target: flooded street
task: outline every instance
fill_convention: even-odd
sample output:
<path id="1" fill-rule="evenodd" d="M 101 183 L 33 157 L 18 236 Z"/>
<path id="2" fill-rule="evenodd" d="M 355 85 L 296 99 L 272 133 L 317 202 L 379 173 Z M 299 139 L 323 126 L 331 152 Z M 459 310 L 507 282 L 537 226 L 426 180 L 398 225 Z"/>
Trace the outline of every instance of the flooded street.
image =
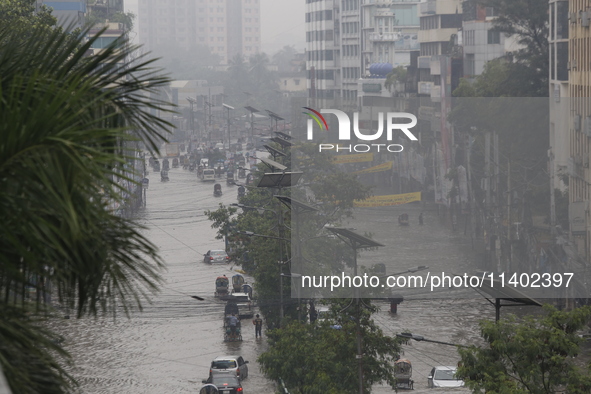
<path id="1" fill-rule="evenodd" d="M 217 208 L 219 203 L 229 204 L 237 201 L 237 187 L 219 181 L 223 189 L 223 197 L 213 198 L 213 183 L 204 183 L 197 179 L 196 173 L 178 168 L 169 170 L 170 182 L 160 182 L 158 173 L 151 172 L 146 207 L 139 212 L 139 221 L 147 227 L 147 235 L 159 248 L 167 267 L 162 292 L 152 298 L 152 305 L 145 305 L 144 313 L 136 313 L 128 320 L 121 314 L 115 319 L 58 320 L 54 327 L 66 338 L 66 347 L 76 362 L 71 371 L 81 384 L 80 391 L 84 393 L 195 393 L 207 376 L 211 360 L 220 355 L 237 353 L 249 361 L 249 377 L 243 382 L 246 393 L 274 393 L 274 384 L 263 377 L 256 363 L 257 355 L 266 347 L 266 340 L 255 340 L 253 327 L 250 320 L 243 321 L 243 342 L 224 343 L 222 324 L 224 303 L 213 297 L 215 278 L 222 274 L 231 276 L 238 267 L 204 264 L 202 255 L 210 249 L 224 249 L 223 241 L 217 240 L 203 211 Z M 397 315 L 390 315 L 388 303 L 378 302 L 381 310 L 374 318 L 389 336 L 408 331 L 434 340 L 465 344 L 478 342 L 477 320 L 484 318 L 494 319 L 494 309 L 475 293 L 470 299 L 442 300 L 418 296 L 407 299 L 401 304 Z M 464 253 L 470 240 L 451 233 L 439 223 L 434 212 L 425 212 L 425 227 L 410 226 L 406 234 L 398 228 L 393 228 L 387 237 L 397 237 L 399 248 L 410 248 L 414 231 L 428 232 L 422 259 L 435 255 L 433 248 L 443 250 L 447 260 L 454 263 L 468 260 Z M 454 348 L 425 342 L 413 342 L 404 347 L 404 357 L 412 361 L 416 392 L 426 391 L 428 373 L 434 365 L 455 365 L 459 359 Z M 398 254 L 396 266 L 432 265 L 436 262 L 416 262 L 413 250 Z M 389 387 L 375 387 L 375 393 L 393 392 Z M 388 251 L 381 251 L 378 260 L 386 263 Z M 386 242 L 377 229 L 375 239 Z M 191 295 L 204 297 L 205 301 L 194 300 Z M 379 212 L 373 215 L 384 217 L 388 216 Z M 387 265 L 388 273 L 395 267 Z"/>

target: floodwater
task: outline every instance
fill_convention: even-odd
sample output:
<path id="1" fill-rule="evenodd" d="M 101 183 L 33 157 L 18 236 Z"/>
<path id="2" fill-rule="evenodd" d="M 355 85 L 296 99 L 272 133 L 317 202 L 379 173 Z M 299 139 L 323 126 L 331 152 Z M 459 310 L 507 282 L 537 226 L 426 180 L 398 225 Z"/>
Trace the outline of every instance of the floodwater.
<path id="1" fill-rule="evenodd" d="M 220 355 L 238 354 L 249 361 L 249 377 L 243 382 L 245 393 L 275 393 L 275 384 L 263 377 L 255 359 L 266 348 L 266 339 L 255 340 L 251 320 L 243 321 L 243 342 L 224 343 L 222 324 L 224 303 L 213 297 L 215 278 L 221 274 L 232 275 L 238 267 L 204 264 L 202 255 L 211 249 L 224 249 L 223 240 L 218 240 L 203 211 L 216 209 L 219 203 L 229 204 L 237 201 L 237 187 L 228 185 L 222 180 L 223 197 L 213 197 L 213 183 L 200 182 L 195 172 L 172 167 L 169 171 L 170 182 L 161 182 L 158 173 L 151 172 L 146 207 L 139 212 L 139 221 L 147 227 L 146 236 L 158 246 L 167 267 L 162 291 L 154 297 L 141 313 L 135 313 L 129 320 L 121 314 L 116 319 L 110 318 L 61 320 L 53 326 L 65 337 L 65 345 L 76 363 L 69 369 L 80 383 L 80 393 L 196 393 L 202 384 L 201 380 L 207 377 L 211 360 Z M 389 304 L 377 303 L 382 309 L 374 318 L 389 336 L 408 331 L 438 341 L 462 344 L 479 343 L 478 319 L 494 319 L 494 309 L 479 294 L 472 297 L 444 300 L 418 296 L 408 298 L 399 306 L 397 315 L 389 314 Z M 438 261 L 445 259 L 452 263 L 469 261 L 469 240 L 440 225 L 435 212 L 427 209 L 423 229 L 411 225 L 405 242 L 403 230 L 395 227 L 384 238 L 376 233 L 375 239 L 384 242 L 397 238 L 399 250 L 409 248 L 417 231 L 424 231 L 427 242 L 420 262 L 412 261 L 416 252 L 411 249 L 398 255 L 396 266 L 434 265 L 426 256 L 434 254 L 435 242 L 446 254 L 439 254 Z M 454 347 L 422 342 L 414 342 L 404 347 L 403 357 L 412 361 L 416 392 L 427 392 L 427 375 L 434 365 L 456 365 L 458 357 Z M 388 219 L 379 219 L 397 213 L 393 211 L 386 215 L 382 212 L 372 213 L 387 226 Z M 387 262 L 387 252 L 378 252 L 375 262 Z M 389 387 L 374 387 L 376 393 L 393 392 Z M 205 301 L 194 300 L 191 295 L 204 297 Z M 397 268 L 387 265 L 388 273 Z M 461 392 L 455 388 L 444 392 Z M 422 207 L 408 207 L 416 211 Z M 408 211 L 412 218 L 415 212 Z"/>

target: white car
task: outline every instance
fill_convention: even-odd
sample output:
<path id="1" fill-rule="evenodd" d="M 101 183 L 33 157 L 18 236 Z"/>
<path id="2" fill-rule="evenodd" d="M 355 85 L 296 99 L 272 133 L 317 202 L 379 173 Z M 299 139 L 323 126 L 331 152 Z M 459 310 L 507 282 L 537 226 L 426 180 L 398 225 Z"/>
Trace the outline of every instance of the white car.
<path id="1" fill-rule="evenodd" d="M 247 364 L 250 362 L 244 360 L 243 357 L 235 355 L 228 355 L 226 356 L 220 356 L 214 359 L 211 364 L 210 371 L 210 378 L 215 375 L 223 374 L 230 374 L 235 376 L 239 379 L 242 380 L 248 377 L 248 368 Z"/>
<path id="2" fill-rule="evenodd" d="M 449 388 L 464 387 L 464 381 L 459 379 L 455 376 L 458 368 L 451 366 L 435 366 L 431 371 L 428 377 L 428 388 Z"/>

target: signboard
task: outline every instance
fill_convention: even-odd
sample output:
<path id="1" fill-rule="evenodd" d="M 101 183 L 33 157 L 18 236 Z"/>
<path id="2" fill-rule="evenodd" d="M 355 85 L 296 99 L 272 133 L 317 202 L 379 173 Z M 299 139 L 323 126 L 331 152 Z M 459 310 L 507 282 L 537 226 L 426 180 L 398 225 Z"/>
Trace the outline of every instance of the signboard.
<path id="1" fill-rule="evenodd" d="M 365 92 L 377 93 L 381 92 L 382 88 L 382 85 L 378 83 L 363 83 L 362 86 L 362 91 Z"/>
<path id="2" fill-rule="evenodd" d="M 393 162 L 388 162 L 372 167 L 362 170 L 354 172 L 354 174 L 364 174 L 373 173 L 391 170 L 393 165 Z"/>
<path id="3" fill-rule="evenodd" d="M 358 154 L 349 154 L 339 155 L 334 157 L 334 163 L 339 164 L 349 163 L 370 162 L 374 161 L 373 153 L 362 153 Z"/>
<path id="4" fill-rule="evenodd" d="M 142 184 L 143 189 L 148 189 L 149 187 L 149 179 L 147 178 L 143 178 L 141 182 Z"/>
<path id="5" fill-rule="evenodd" d="M 587 225 L 586 220 L 587 213 L 588 203 L 587 201 L 577 201 L 569 204 L 569 220 L 572 234 L 577 235 L 585 234 Z"/>
<path id="6" fill-rule="evenodd" d="M 400 205 L 408 203 L 417 201 L 421 201 L 421 192 L 410 193 L 393 195 L 374 196 L 363 200 L 357 200 L 354 202 L 354 206 L 359 207 L 376 207 L 389 206 Z"/>

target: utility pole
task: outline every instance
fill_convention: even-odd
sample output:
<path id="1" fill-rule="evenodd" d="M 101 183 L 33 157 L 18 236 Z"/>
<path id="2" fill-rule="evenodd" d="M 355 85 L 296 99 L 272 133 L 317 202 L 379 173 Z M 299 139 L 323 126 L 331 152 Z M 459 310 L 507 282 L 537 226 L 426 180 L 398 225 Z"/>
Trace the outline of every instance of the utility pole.
<path id="1" fill-rule="evenodd" d="M 551 147 L 548 151 L 548 155 L 550 166 L 549 170 L 550 172 L 550 228 L 552 236 L 556 236 L 556 222 L 555 201 L 554 180 L 555 176 L 554 155 Z"/>

